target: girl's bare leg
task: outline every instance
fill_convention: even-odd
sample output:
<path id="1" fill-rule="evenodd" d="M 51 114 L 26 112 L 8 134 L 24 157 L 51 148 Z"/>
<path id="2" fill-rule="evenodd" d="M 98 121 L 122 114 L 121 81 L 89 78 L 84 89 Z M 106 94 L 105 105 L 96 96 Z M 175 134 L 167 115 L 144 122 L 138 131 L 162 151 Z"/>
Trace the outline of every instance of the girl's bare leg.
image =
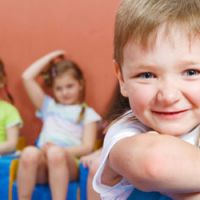
<path id="1" fill-rule="evenodd" d="M 37 181 L 38 175 L 39 175 L 40 182 L 45 182 L 46 177 L 45 176 L 46 172 L 45 167 L 45 161 L 44 156 L 42 151 L 33 146 L 32 146 L 24 149 L 21 156 L 19 164 L 17 179 L 18 187 L 18 196 L 19 200 L 31 200 L 33 189 Z M 40 173 L 40 174 L 37 174 L 37 171 L 41 172 Z M 40 170 L 37 169 L 40 168 Z"/>
<path id="2" fill-rule="evenodd" d="M 64 148 L 61 148 L 56 146 L 52 146 L 48 149 L 47 154 L 47 159 L 49 175 L 49 182 L 51 189 L 52 195 L 52 199 L 55 200 L 66 200 L 67 191 L 68 187 L 68 184 L 70 180 L 74 180 L 78 178 L 78 168 L 74 158 L 70 155 L 68 154 Z"/>

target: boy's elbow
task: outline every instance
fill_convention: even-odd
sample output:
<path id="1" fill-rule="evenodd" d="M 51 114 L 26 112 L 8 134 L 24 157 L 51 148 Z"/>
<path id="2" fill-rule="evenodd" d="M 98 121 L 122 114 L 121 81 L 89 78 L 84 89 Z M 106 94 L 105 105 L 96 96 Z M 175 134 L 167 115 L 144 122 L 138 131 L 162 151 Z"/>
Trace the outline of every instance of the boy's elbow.
<path id="1" fill-rule="evenodd" d="M 157 148 L 153 147 L 153 151 L 152 149 L 149 155 L 144 156 L 143 164 L 144 174 L 148 182 L 149 181 L 153 181 L 158 182 L 156 181 L 161 181 L 162 179 L 165 175 L 165 170 L 166 172 L 165 165 L 166 159 L 165 161 L 163 157 L 158 151 L 157 153 Z"/>
<path id="2" fill-rule="evenodd" d="M 162 154 L 160 150 L 159 152 L 160 145 L 156 145 L 148 149 L 146 149 L 142 156 L 144 156 L 138 161 L 137 170 L 138 174 L 133 176 L 132 179 L 135 186 L 144 191 L 149 192 L 155 190 L 159 185 L 160 184 L 165 181 L 168 175 L 167 164 L 167 160 Z"/>
<path id="3" fill-rule="evenodd" d="M 151 136 L 146 135 L 142 135 L 138 137 L 131 137 L 124 140 L 120 145 L 116 146 L 119 149 L 115 157 L 116 157 L 117 162 L 113 162 L 113 167 L 117 171 L 123 176 L 127 178 L 133 185 L 140 189 L 144 191 L 153 191 L 157 186 L 160 183 L 167 177 L 167 161 L 164 157 L 162 153 L 162 146 L 156 139 Z M 123 158 L 124 162 L 121 162 Z M 116 163 L 118 163 L 116 168 Z"/>

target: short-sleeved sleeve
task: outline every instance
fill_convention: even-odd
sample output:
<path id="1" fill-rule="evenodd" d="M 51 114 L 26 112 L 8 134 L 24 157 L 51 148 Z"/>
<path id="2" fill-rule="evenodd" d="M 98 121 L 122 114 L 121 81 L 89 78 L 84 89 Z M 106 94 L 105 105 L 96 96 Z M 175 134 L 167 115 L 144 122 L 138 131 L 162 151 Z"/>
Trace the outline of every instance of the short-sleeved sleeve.
<path id="1" fill-rule="evenodd" d="M 55 103 L 54 99 L 49 96 L 46 95 L 42 104 L 42 107 L 37 111 L 36 112 L 36 116 L 42 120 L 44 120 L 47 114 L 51 107 L 52 108 L 54 105 L 55 107 Z"/>
<path id="2" fill-rule="evenodd" d="M 12 105 L 6 102 L 2 101 L 0 101 L 0 142 L 2 142 L 6 140 L 6 129 L 13 127 L 17 125 L 22 126 L 22 119 L 17 109 Z"/>
<path id="3" fill-rule="evenodd" d="M 85 124 L 93 122 L 100 121 L 102 119 L 100 115 L 92 108 L 88 107 L 86 110 L 84 117 L 83 123 Z"/>
<path id="4" fill-rule="evenodd" d="M 17 109 L 13 106 L 11 106 L 8 110 L 5 121 L 6 128 L 9 128 L 13 126 L 18 125 L 22 126 L 22 120 L 20 115 Z"/>
<path id="5" fill-rule="evenodd" d="M 119 141 L 124 138 L 133 136 L 139 134 L 143 133 L 150 130 L 138 121 L 132 122 L 131 121 L 126 119 L 127 118 L 122 118 L 122 119 L 118 121 L 109 128 L 107 133 L 106 134 L 104 141 L 103 149 L 101 155 L 101 163 L 94 178 L 93 185 L 94 189 L 99 193 L 100 193 L 102 199 L 108 200 L 115 199 L 125 199 L 129 196 L 132 191 L 134 187 L 134 186 L 129 183 L 126 179 L 122 179 L 120 182 L 113 186 L 109 186 L 102 183 L 101 181 L 101 177 L 105 167 L 110 152 L 114 145 Z"/>

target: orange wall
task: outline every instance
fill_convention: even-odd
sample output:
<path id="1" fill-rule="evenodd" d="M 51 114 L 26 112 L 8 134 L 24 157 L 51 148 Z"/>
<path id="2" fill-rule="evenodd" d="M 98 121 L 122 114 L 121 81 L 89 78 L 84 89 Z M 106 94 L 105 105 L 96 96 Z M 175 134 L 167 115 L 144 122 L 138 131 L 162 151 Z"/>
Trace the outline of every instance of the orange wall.
<path id="1" fill-rule="evenodd" d="M 32 143 L 37 136 L 41 125 L 38 119 L 36 119 L 34 114 L 35 110 L 25 93 L 20 76 L 24 69 L 32 62 L 39 57 L 55 49 L 64 49 L 69 57 L 79 63 L 83 70 L 87 81 L 87 92 L 86 99 L 88 103 L 96 109 L 99 113 L 103 114 L 106 110 L 106 105 L 112 92 L 115 82 L 114 71 L 112 65 L 112 44 L 113 38 L 114 16 L 117 8 L 119 4 L 119 0 L 75 0 L 22 0 L 18 1 L 14 0 L 0 0 L 0 56 L 4 61 L 9 79 L 9 87 L 15 99 L 16 105 L 19 108 L 25 123 L 21 133 L 27 138 L 28 143 Z"/>

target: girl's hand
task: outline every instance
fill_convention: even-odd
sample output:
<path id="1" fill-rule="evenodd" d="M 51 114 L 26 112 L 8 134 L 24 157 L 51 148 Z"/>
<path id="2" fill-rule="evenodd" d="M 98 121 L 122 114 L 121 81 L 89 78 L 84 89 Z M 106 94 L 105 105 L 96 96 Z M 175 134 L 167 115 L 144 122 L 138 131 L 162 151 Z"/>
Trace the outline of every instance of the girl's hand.
<path id="1" fill-rule="evenodd" d="M 61 56 L 65 55 L 65 51 L 61 50 L 57 50 L 52 52 L 51 52 L 40 58 L 33 63 L 24 71 L 22 75 L 23 81 L 26 91 L 30 98 L 32 102 L 35 106 L 38 110 L 39 109 L 42 107 L 46 93 L 37 81 L 36 78 L 40 75 L 44 73 L 49 67 L 52 60 Z"/>
<path id="2" fill-rule="evenodd" d="M 97 150 L 99 151 L 96 151 L 88 155 L 84 156 L 83 155 L 80 159 L 81 164 L 82 163 L 84 167 L 90 167 L 93 163 L 94 162 L 98 159 L 100 158 L 100 156 L 101 150 Z"/>
<path id="3" fill-rule="evenodd" d="M 49 53 L 42 57 L 40 60 L 44 61 L 44 64 L 41 70 L 41 73 L 46 71 L 50 67 L 50 63 L 53 61 L 55 61 L 60 58 L 63 58 L 66 53 L 64 50 L 56 50 L 54 51 Z"/>

